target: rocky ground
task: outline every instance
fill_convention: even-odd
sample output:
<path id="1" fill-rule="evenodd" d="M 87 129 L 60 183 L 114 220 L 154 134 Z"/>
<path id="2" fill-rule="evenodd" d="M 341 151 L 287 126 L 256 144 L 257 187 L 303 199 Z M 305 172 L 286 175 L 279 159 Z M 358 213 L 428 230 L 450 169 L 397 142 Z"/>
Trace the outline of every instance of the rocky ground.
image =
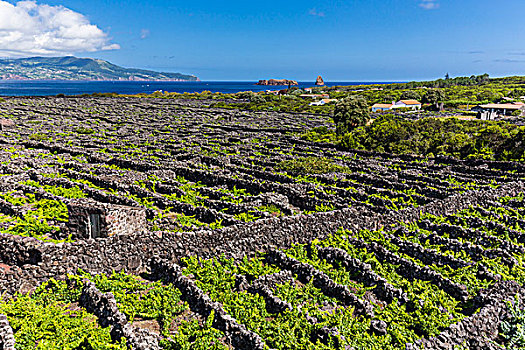
<path id="1" fill-rule="evenodd" d="M 111 332 L 109 343 L 124 338 L 136 348 L 170 348 L 184 334 L 191 334 L 182 344 L 209 341 L 219 347 L 252 348 L 401 348 L 406 346 L 449 349 L 452 345 L 484 348 L 509 343 L 500 325 L 511 314 L 505 301 L 522 294 L 525 219 L 523 199 L 523 164 L 442 158 L 433 159 L 338 149 L 335 145 L 310 143 L 299 139 L 299 134 L 313 127 L 330 126 L 330 121 L 322 116 L 203 108 L 207 101 L 139 98 L 8 98 L 0 104 L 0 116 L 13 121 L 3 128 L 0 138 L 0 290 L 7 293 L 0 310 L 8 319 L 0 318 L 0 345 L 12 343 L 9 322 L 17 324 L 19 316 L 10 309 L 17 301 L 6 296 L 33 291 L 41 284 L 57 278 L 73 297 L 64 301 L 56 289 L 51 300 L 76 304 Z M 98 208 L 134 208 L 146 216 L 133 233 L 91 239 L 72 229 L 71 206 L 81 204 Z M 135 322 L 121 291 L 131 295 L 132 275 L 143 275 L 139 284 L 160 283 L 159 289 L 176 288 L 183 309 L 168 322 L 173 326 L 161 329 L 158 317 L 145 313 Z M 92 282 L 72 283 L 80 267 Z M 124 274 L 109 283 L 96 280 L 114 271 Z M 14 326 L 14 339 L 20 344 L 24 331 Z M 198 326 L 186 331 L 189 320 L 196 320 Z M 292 330 L 289 337 L 282 337 L 284 329 Z M 210 328 L 204 323 L 213 313 Z M 33 297 L 44 303 L 38 291 Z"/>

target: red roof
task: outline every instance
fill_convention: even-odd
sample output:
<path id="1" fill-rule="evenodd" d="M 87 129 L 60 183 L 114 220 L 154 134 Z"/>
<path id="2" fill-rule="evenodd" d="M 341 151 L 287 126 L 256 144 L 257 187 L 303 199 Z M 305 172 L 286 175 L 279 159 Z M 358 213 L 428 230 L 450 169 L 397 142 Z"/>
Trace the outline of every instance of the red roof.
<path id="1" fill-rule="evenodd" d="M 400 102 L 404 103 L 406 105 L 421 105 L 421 102 L 420 102 L 416 100 L 401 100 Z"/>

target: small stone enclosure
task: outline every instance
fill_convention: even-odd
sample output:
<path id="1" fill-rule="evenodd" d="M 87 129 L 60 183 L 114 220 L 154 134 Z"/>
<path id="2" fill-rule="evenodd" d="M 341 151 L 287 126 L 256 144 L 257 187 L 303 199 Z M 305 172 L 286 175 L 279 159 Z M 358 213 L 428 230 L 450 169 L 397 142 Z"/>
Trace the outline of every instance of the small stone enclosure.
<path id="1" fill-rule="evenodd" d="M 10 119 L 0 118 L 0 131 L 1 131 L 16 127 L 14 121 Z"/>
<path id="2" fill-rule="evenodd" d="M 73 239 L 89 239 L 110 237 L 114 235 L 127 235 L 145 232 L 146 228 L 146 210 L 142 208 L 123 206 L 83 200 L 71 201 L 68 205 L 69 221 L 68 225 L 69 231 Z"/>

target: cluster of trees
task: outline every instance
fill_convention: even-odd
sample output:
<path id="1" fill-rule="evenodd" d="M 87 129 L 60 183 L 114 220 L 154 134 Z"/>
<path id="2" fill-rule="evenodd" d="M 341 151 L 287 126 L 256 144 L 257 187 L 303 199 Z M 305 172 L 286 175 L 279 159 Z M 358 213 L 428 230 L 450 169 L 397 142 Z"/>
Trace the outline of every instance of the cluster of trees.
<path id="1" fill-rule="evenodd" d="M 394 89 L 408 89 L 421 87 L 434 88 L 446 88 L 454 86 L 468 86 L 481 85 L 489 83 L 490 79 L 489 74 L 475 75 L 468 77 L 462 77 L 450 78 L 447 72 L 445 79 L 439 79 L 432 81 L 413 82 L 397 84 L 393 84 L 390 86 Z"/>
<path id="2" fill-rule="evenodd" d="M 336 126 L 337 134 L 342 135 L 352 130 L 356 127 L 366 124 L 370 118 L 370 108 L 366 99 L 361 96 L 350 96 L 337 102 L 334 109 L 333 119 Z"/>
<path id="3" fill-rule="evenodd" d="M 481 159 L 511 161 L 525 161 L 525 127 L 505 122 L 501 122 L 474 120 L 462 120 L 455 118 L 426 118 L 416 121 L 406 120 L 393 115 L 385 115 L 378 118 L 372 123 L 355 127 L 349 131 L 337 136 L 339 144 L 350 149 L 359 149 L 400 154 L 413 154 L 431 157 L 439 155 L 451 156 L 462 159 Z M 315 132 L 311 131 L 302 137 L 309 140 L 316 140 Z M 325 140 L 331 138 L 325 133 L 320 137 Z"/>

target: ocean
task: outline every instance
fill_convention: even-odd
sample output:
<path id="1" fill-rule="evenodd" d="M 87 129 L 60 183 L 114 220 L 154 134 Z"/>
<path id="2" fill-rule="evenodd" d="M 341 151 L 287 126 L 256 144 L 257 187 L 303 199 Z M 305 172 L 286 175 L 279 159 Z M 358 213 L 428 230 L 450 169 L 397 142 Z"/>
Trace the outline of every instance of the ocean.
<path id="1" fill-rule="evenodd" d="M 28 81 L 0 80 L 0 96 L 51 96 L 59 94 L 75 95 L 110 92 L 124 94 L 151 93 L 160 90 L 164 91 L 182 93 L 186 92 L 190 93 L 206 91 L 228 93 L 234 93 L 242 91 L 253 91 L 278 90 L 288 88 L 285 86 L 263 86 L 255 85 L 255 82 L 215 81 L 191 82 L 165 82 L 159 81 L 149 82 L 127 81 Z M 386 82 L 325 82 L 326 86 L 370 85 L 371 84 L 388 83 Z M 315 82 L 299 82 L 298 88 L 315 87 Z"/>

